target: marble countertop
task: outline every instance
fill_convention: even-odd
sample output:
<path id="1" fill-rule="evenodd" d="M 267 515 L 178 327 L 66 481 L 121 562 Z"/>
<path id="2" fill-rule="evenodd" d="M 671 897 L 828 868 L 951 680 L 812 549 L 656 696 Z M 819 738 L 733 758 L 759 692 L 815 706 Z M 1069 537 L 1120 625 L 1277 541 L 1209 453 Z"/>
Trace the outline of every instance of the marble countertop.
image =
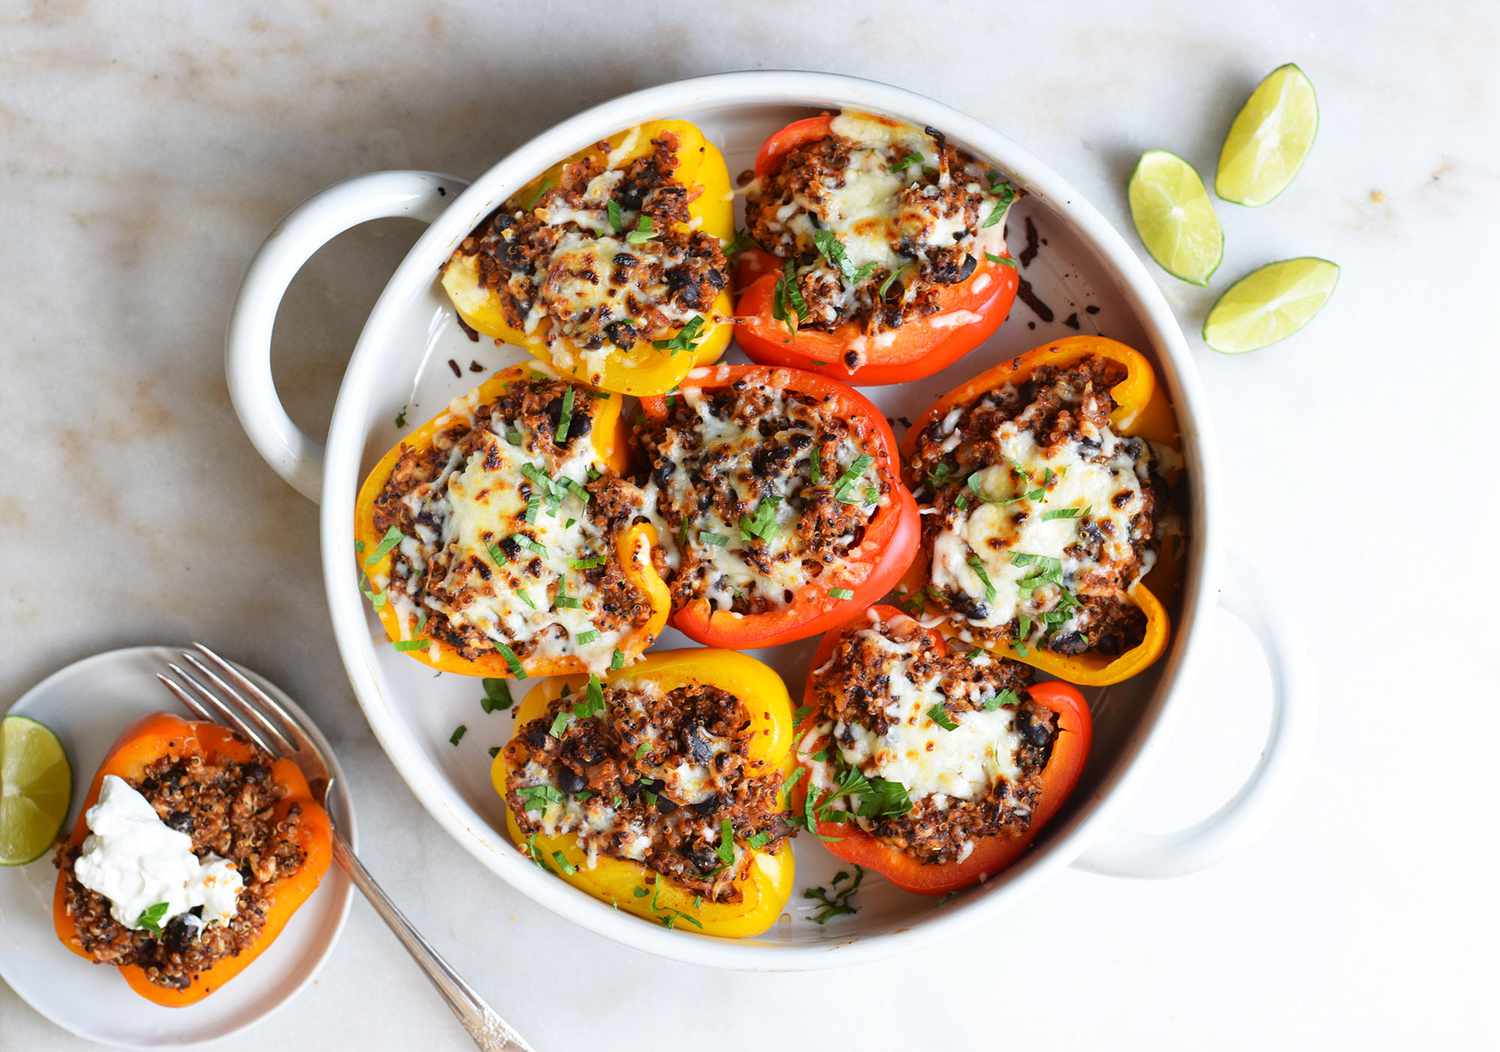
<path id="1" fill-rule="evenodd" d="M 1488 466 L 1500 364 L 1494 324 L 1500 184 L 1500 14 L 1493 5 L 1213 4 L 923 5 L 918 34 L 896 4 L 751 4 L 711 21 L 684 6 L 618 0 L 604 17 L 571 4 L 108 4 L 74 1 L 0 6 L 0 250 L 3 387 L 0 544 L 9 585 L 0 596 L 0 709 L 53 669 L 101 649 L 196 637 L 218 642 L 304 700 L 339 747 L 361 803 L 366 861 L 434 942 L 540 1048 L 763 1047 L 767 1027 L 858 1049 L 1018 1047 L 1475 1047 L 1500 1041 L 1492 1003 L 1496 865 L 1490 780 L 1500 692 L 1496 612 L 1500 487 Z M 625 90 L 698 73 L 749 67 L 825 68 L 903 84 L 978 115 L 1044 157 L 1125 230 L 1124 179 L 1142 148 L 1170 147 L 1211 173 L 1224 127 L 1256 79 L 1295 59 L 1317 84 L 1324 123 L 1299 181 L 1270 208 L 1219 207 L 1229 241 L 1223 276 L 1203 292 L 1154 271 L 1190 334 L 1225 283 L 1265 260 L 1314 253 L 1343 264 L 1342 285 L 1322 318 L 1290 343 L 1238 359 L 1194 348 L 1216 414 L 1233 545 L 1279 602 L 1296 605 L 1323 683 L 1316 753 L 1292 807 L 1257 847 L 1208 872 L 1170 882 L 1132 884 L 1069 871 L 991 927 L 886 964 L 804 976 L 726 973 L 657 960 L 580 931 L 509 890 L 448 839 L 420 808 L 372 740 L 335 653 L 319 576 L 316 511 L 261 463 L 232 416 L 222 373 L 222 328 L 244 264 L 278 217 L 324 185 L 377 168 L 422 167 L 470 176 L 551 122 Z M 321 979 L 278 1015 L 222 1048 L 467 1048 L 460 1030 L 371 910 L 361 902 Z M 319 253 L 294 284 L 276 327 L 276 379 L 297 420 L 320 431 L 361 320 L 418 228 L 385 221 L 359 229 Z M 1266 718 L 1265 673 L 1242 627 L 1224 616 L 1210 634 L 1217 662 L 1193 684 L 1197 700 L 1131 813 L 1142 827 L 1167 828 L 1209 812 L 1250 766 Z M 0 987 L 0 1048 L 51 1052 L 84 1047 Z"/>

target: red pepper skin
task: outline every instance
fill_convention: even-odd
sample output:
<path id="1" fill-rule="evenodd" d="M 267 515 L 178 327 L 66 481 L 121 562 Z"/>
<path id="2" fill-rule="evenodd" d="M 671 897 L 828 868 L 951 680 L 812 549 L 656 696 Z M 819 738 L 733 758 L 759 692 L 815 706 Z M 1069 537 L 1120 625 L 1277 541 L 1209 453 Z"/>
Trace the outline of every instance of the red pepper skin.
<path id="1" fill-rule="evenodd" d="M 860 326 L 850 322 L 831 332 L 790 329 L 787 322 L 773 317 L 774 291 L 781 273 L 782 261 L 761 249 L 742 251 L 735 259 L 735 280 L 740 292 L 735 306 L 736 340 L 748 356 L 758 363 L 802 368 L 860 385 L 888 385 L 924 378 L 948 367 L 989 338 L 1007 318 L 1020 284 L 1016 266 L 981 258 L 973 274 L 962 282 L 942 288 L 939 294 L 936 314 L 911 319 L 893 332 L 894 340 L 886 346 L 867 345 L 862 366 L 850 371 L 844 363 L 844 355 L 864 333 Z M 789 150 L 831 135 L 832 116 L 826 114 L 793 122 L 768 137 L 757 155 L 755 170 L 758 179 L 775 173 Z M 934 327 L 932 319 L 964 310 L 978 317 L 975 321 L 953 327 Z"/>
<path id="2" fill-rule="evenodd" d="M 681 387 L 707 390 L 726 387 L 745 377 L 758 384 L 779 386 L 820 399 L 834 399 L 842 418 L 851 422 L 874 461 L 873 467 L 887 487 L 890 499 L 871 519 L 861 543 L 851 552 L 842 569 L 847 576 L 863 571 L 866 576 L 847 585 L 853 596 L 842 600 L 829 594 L 830 584 L 815 578 L 798 591 L 791 604 L 769 613 L 741 615 L 725 610 L 711 610 L 705 598 L 674 609 L 671 625 L 705 646 L 734 650 L 773 646 L 808 638 L 845 622 L 886 594 L 906 571 L 915 556 L 921 530 L 915 499 L 901 482 L 896 442 L 884 415 L 858 392 L 834 380 L 805 371 L 754 366 L 718 366 L 701 370 L 684 381 Z M 664 420 L 669 409 L 664 396 L 642 398 L 641 402 L 646 417 Z"/>
<path id="3" fill-rule="evenodd" d="M 978 840 L 969 856 L 958 863 L 926 864 L 850 824 L 819 821 L 816 826 L 826 848 L 841 859 L 880 873 L 897 886 L 917 894 L 942 895 L 966 888 L 1000 872 L 1019 859 L 1072 793 L 1084 768 L 1092 737 L 1092 723 L 1087 703 L 1075 687 L 1058 681 L 1047 681 L 1025 688 L 1032 700 L 1058 714 L 1059 732 L 1048 764 L 1042 775 L 1042 796 L 1026 831 L 1018 836 L 995 836 Z M 863 627 L 862 618 L 824 636 L 810 664 L 815 670 L 827 663 L 843 633 Z M 804 811 L 809 777 L 802 777 L 793 791 L 792 813 Z M 798 742 L 820 721 L 820 713 L 812 710 L 798 728 Z M 946 640 L 934 630 L 924 629 L 935 652 L 947 653 Z M 893 606 L 879 605 L 872 609 L 883 620 L 907 616 Z M 803 706 L 815 707 L 814 672 L 805 689 Z"/>

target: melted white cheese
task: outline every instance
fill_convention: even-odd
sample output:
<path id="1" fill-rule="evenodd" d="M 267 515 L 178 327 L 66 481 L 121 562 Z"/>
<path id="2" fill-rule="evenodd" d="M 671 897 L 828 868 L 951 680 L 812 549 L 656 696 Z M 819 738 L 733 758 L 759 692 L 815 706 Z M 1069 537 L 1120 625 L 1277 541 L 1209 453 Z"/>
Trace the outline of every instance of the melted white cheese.
<path id="1" fill-rule="evenodd" d="M 120 777 L 105 775 L 97 803 L 85 815 L 90 832 L 74 865 L 75 878 L 85 887 L 109 899 L 112 918 L 134 931 L 143 913 L 165 902 L 167 908 L 155 924 L 163 929 L 171 919 L 202 906 L 202 924 L 225 924 L 235 916 L 243 880 L 235 865 L 210 853 L 200 860 L 192 851 L 192 837 L 163 824 L 150 802 Z"/>
<path id="2" fill-rule="evenodd" d="M 884 712 L 891 722 L 886 734 L 878 735 L 861 723 L 829 723 L 806 737 L 798 750 L 804 753 L 831 732 L 842 760 L 865 775 L 900 782 L 913 800 L 934 796 L 968 800 L 983 798 L 997 782 L 1018 780 L 1021 772 L 1014 756 L 1021 743 L 1011 708 L 977 709 L 946 708 L 947 717 L 957 728 L 948 731 L 930 716 L 933 707 L 957 700 L 946 693 L 937 675 L 916 683 L 908 675 L 909 662 L 921 640 L 897 643 L 876 628 L 859 630 L 857 638 L 876 644 L 883 653 L 890 698 Z M 832 763 L 811 761 L 814 789 L 831 789 L 835 781 Z M 982 705 L 995 695 L 976 684 L 966 684 L 964 700 Z"/>
<path id="3" fill-rule="evenodd" d="M 454 624 L 474 626 L 490 639 L 507 645 L 535 640 L 538 657 L 578 656 L 592 671 L 605 672 L 629 625 L 603 630 L 594 623 L 601 604 L 578 561 L 615 558 L 614 541 L 593 519 L 582 495 L 590 470 L 602 468 L 591 440 L 577 437 L 570 445 L 568 456 L 550 474 L 546 463 L 526 450 L 527 435 L 516 425 L 522 446 L 490 430 L 482 433 L 482 445 L 463 461 L 455 448 L 445 469 L 429 484 L 416 488 L 404 499 L 415 517 L 424 511 L 440 524 L 440 531 L 418 522 L 418 536 L 405 538 L 399 550 L 424 577 L 422 608 L 407 595 L 391 593 L 404 638 L 418 637 L 426 611 L 442 611 Z M 541 488 L 526 476 L 526 470 L 550 476 L 555 491 L 571 479 L 560 499 L 539 501 L 534 523 L 523 520 L 528 506 L 519 489 L 524 483 L 534 494 Z M 532 541 L 509 558 L 499 544 L 510 537 L 527 537 Z M 624 556 L 643 563 L 650 558 L 646 545 Z M 504 432 L 513 426 L 497 419 L 491 424 Z M 436 582 L 427 581 L 430 566 L 438 570 Z"/>
<path id="4" fill-rule="evenodd" d="M 774 510 L 775 532 L 756 547 L 769 559 L 769 573 L 752 564 L 745 557 L 750 546 L 738 520 L 726 523 L 715 509 L 701 514 L 685 540 L 696 556 L 709 567 L 706 595 L 720 609 L 730 609 L 738 593 L 752 591 L 775 604 L 785 605 L 785 593 L 798 591 L 810 581 L 799 554 L 801 542 L 794 529 L 795 511 L 787 498 L 810 478 L 810 447 L 792 457 L 780 479 L 785 480 L 783 498 Z M 753 511 L 758 502 L 750 485 L 752 456 L 766 441 L 755 426 L 745 427 L 734 420 L 716 416 L 701 388 L 688 388 L 678 395 L 697 413 L 701 445 L 687 445 L 680 430 L 662 451 L 679 466 L 666 481 L 666 493 L 674 507 L 690 507 L 699 484 L 683 466 L 688 455 L 705 449 L 727 457 L 716 464 L 717 477 L 727 479 L 743 505 Z M 823 482 L 832 482 L 865 451 L 844 435 L 838 443 L 837 464 L 821 464 Z M 860 583 L 867 567 L 852 565 L 830 568 L 828 585 L 852 587 Z M 680 565 L 680 540 L 659 515 L 654 516 L 671 565 Z M 773 401 L 766 411 L 769 417 L 780 417 L 787 412 L 783 391 L 772 388 Z M 851 492 L 861 496 L 875 481 L 873 465 L 851 486 Z M 647 504 L 654 508 L 659 498 L 656 480 L 646 486 Z M 703 541 L 704 535 L 724 541 L 718 544 Z"/>
<path id="5" fill-rule="evenodd" d="M 1078 584 L 1092 573 L 1103 573 L 1107 564 L 1126 562 L 1132 557 L 1131 524 L 1143 505 L 1143 477 L 1149 469 L 1111 429 L 1081 422 L 1080 438 L 1099 445 L 1097 451 L 1086 452 L 1075 438 L 1050 448 L 1039 447 L 1034 434 L 1007 420 L 996 429 L 996 438 L 1006 463 L 981 469 L 970 484 L 967 508 L 954 511 L 933 544 L 932 582 L 941 591 L 960 591 L 984 603 L 987 617 L 968 619 L 977 627 L 1000 627 L 1022 614 L 1033 615 L 1053 608 L 1060 593 L 1050 584 L 1024 596 L 1016 585 L 1037 573 L 1036 563 L 1015 563 L 1017 552 L 1060 560 L 1064 579 Z M 1089 523 L 1104 535 L 1099 560 L 1075 557 L 1066 551 Z M 956 414 L 949 414 L 942 426 L 958 438 Z M 1046 518 L 1047 512 L 1077 511 L 1072 518 Z M 1010 465 L 1020 466 L 1027 479 L 1017 479 Z M 985 575 L 972 564 L 976 557 Z"/>

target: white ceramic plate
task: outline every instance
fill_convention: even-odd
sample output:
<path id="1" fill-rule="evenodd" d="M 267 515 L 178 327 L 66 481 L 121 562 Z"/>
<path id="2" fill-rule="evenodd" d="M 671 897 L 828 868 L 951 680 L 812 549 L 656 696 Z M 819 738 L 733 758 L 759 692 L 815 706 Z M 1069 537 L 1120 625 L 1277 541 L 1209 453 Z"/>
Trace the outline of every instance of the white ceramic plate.
<path id="1" fill-rule="evenodd" d="M 425 172 L 382 172 L 333 187 L 281 223 L 250 267 L 228 332 L 227 364 L 236 410 L 259 450 L 288 481 L 324 504 L 321 522 L 325 576 L 334 628 L 356 694 L 382 746 L 423 804 L 456 839 L 501 877 L 547 907 L 610 937 L 650 951 L 698 963 L 759 969 L 827 967 L 894 952 L 911 941 L 984 919 L 1093 845 L 1088 862 L 1101 871 L 1164 876 L 1206 866 L 1268 819 L 1301 736 L 1295 658 L 1273 624 L 1245 606 L 1276 671 L 1273 726 L 1263 759 L 1237 798 L 1199 827 L 1152 839 L 1118 833 L 1108 814 L 1160 736 L 1202 612 L 1216 600 L 1220 561 L 1213 516 L 1215 479 L 1203 401 L 1190 352 L 1159 290 L 1123 239 L 1059 176 L 1012 141 L 957 111 L 901 89 L 852 78 L 797 72 L 730 73 L 652 88 L 597 106 L 520 147 L 465 190 L 463 181 Z M 489 787 L 487 749 L 509 739 L 512 718 L 480 713 L 478 682 L 432 672 L 393 651 L 357 589 L 351 535 L 355 488 L 374 462 L 403 432 L 394 422 L 404 406 L 409 430 L 492 371 L 525 355 L 465 337 L 434 278 L 440 265 L 475 224 L 536 172 L 605 135 L 657 116 L 693 120 L 723 150 L 733 175 L 749 167 L 764 136 L 799 116 L 849 105 L 940 128 L 954 143 L 994 163 L 1028 191 L 1008 221 L 1014 251 L 1025 249 L 1027 219 L 1036 225 L 1040 251 L 1022 273 L 1051 309 L 1050 321 L 1020 301 L 995 337 L 945 372 L 920 382 L 863 390 L 892 418 L 914 418 L 937 393 L 1032 346 L 1076 331 L 1104 333 L 1149 353 L 1178 411 L 1189 478 L 1190 554 L 1172 647 L 1159 665 L 1128 683 L 1092 694 L 1097 734 L 1085 776 L 1068 805 L 1023 862 L 949 903 L 908 895 L 872 877 L 860 893 L 858 914 L 821 926 L 808 922 L 799 889 L 826 881 L 838 865 L 811 837 L 797 841 L 798 891 L 782 921 L 763 937 L 735 942 L 670 931 L 610 909 L 526 862 L 504 835 L 501 803 Z M 322 243 L 356 223 L 383 216 L 405 216 L 432 222 L 393 276 L 369 317 L 344 379 L 330 429 L 327 454 L 286 417 L 269 370 L 269 342 L 277 304 L 297 269 Z M 794 696 L 799 695 L 814 640 L 754 653 L 783 673 Z M 457 749 L 447 739 L 460 721 L 470 730 Z M 670 631 L 658 646 L 691 645 Z"/>
<path id="2" fill-rule="evenodd" d="M 316 891 L 298 911 L 271 947 L 231 982 L 201 1002 L 184 1008 L 164 1008 L 135 995 L 113 967 L 91 964 L 62 947 L 54 933 L 51 912 L 56 873 L 50 855 L 21 868 L 0 869 L 0 976 L 20 997 L 59 1026 L 89 1040 L 126 1048 L 153 1049 L 188 1046 L 220 1038 L 249 1026 L 281 1006 L 314 978 L 338 939 L 349 910 L 352 886 L 342 870 L 332 865 Z M 153 675 L 179 656 L 182 648 L 146 646 L 103 653 L 68 666 L 29 690 L 6 713 L 31 717 L 51 728 L 61 738 L 73 770 L 73 805 L 66 828 L 70 829 L 96 769 L 122 730 L 151 712 L 170 711 L 187 717 Z M 346 780 L 331 750 L 304 713 L 283 691 L 253 671 L 244 670 L 251 679 L 302 719 L 328 755 L 335 780 L 329 805 L 336 823 L 356 848 L 357 832 Z"/>

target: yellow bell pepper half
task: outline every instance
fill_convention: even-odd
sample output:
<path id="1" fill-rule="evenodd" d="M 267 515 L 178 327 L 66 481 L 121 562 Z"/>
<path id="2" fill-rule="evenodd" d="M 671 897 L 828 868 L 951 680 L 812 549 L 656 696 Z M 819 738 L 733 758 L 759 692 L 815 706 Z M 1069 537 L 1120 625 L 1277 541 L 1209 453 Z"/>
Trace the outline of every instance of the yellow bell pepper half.
<path id="1" fill-rule="evenodd" d="M 509 385 L 536 374 L 531 366 L 517 365 L 498 372 L 401 440 L 383 455 L 362 484 L 356 500 L 354 531 L 359 568 L 374 582 L 389 580 L 393 553 L 387 551 L 375 560 L 383 536 L 375 528 L 375 503 L 405 449 L 430 447 L 436 434 L 452 423 L 456 409 L 469 411 L 500 396 Z M 620 561 L 625 578 L 646 596 L 652 612 L 649 621 L 621 641 L 621 650 L 630 661 L 646 650 L 660 635 L 670 611 L 670 590 L 653 567 L 652 552 L 658 538 L 652 526 L 638 523 L 618 532 L 613 556 Z M 623 398 L 617 394 L 593 400 L 593 424 L 589 435 L 601 465 L 616 474 L 624 474 L 629 458 L 628 429 L 622 418 Z M 405 651 L 406 655 L 435 669 L 465 675 L 515 679 L 516 675 L 505 657 L 496 651 L 470 661 L 446 641 L 434 639 L 432 648 Z M 533 658 L 522 662 L 524 676 L 543 676 L 579 672 L 584 666 L 576 656 L 568 655 L 555 658 Z M 408 637 L 394 603 L 382 600 L 375 610 L 392 643 Z"/>
<path id="2" fill-rule="evenodd" d="M 704 322 L 692 354 L 656 348 L 648 338 L 636 341 L 630 349 L 610 348 L 601 376 L 588 369 L 579 349 L 565 341 L 564 361 L 554 361 L 545 320 L 530 334 L 508 324 L 498 294 L 480 286 L 477 256 L 456 252 L 443 269 L 441 282 L 461 318 L 474 330 L 522 348 L 584 382 L 609 391 L 639 396 L 665 393 L 675 388 L 691 369 L 717 361 L 731 341 L 733 310 L 728 288 L 720 292 L 703 315 Z M 720 151 L 691 123 L 679 120 L 658 120 L 615 134 L 607 140 L 613 151 L 625 150 L 617 159 L 620 165 L 650 152 L 652 141 L 669 132 L 678 139 L 676 179 L 688 188 L 701 190 L 688 209 L 698 229 L 726 241 L 733 236 L 732 190 L 728 170 Z M 505 203 L 506 210 L 520 210 L 547 188 L 557 184 L 564 165 L 576 163 L 595 149 L 590 147 L 538 175 Z M 681 329 L 656 336 L 660 340 L 675 337 Z"/>
<path id="3" fill-rule="evenodd" d="M 987 392 L 1007 384 L 1020 385 L 1042 366 L 1064 367 L 1090 356 L 1108 358 L 1125 366 L 1126 376 L 1110 390 L 1117 405 L 1110 418 L 1117 433 L 1141 437 L 1172 448 L 1179 442 L 1175 416 L 1147 358 L 1129 346 L 1101 336 L 1076 336 L 1053 341 L 983 372 L 939 398 L 909 430 L 903 449 L 903 462 L 911 461 L 918 436 L 928 424 L 956 405 L 967 404 Z M 1143 641 L 1118 656 L 1099 654 L 1062 655 L 1039 647 L 1029 647 L 1024 655 L 1008 644 L 986 643 L 986 650 L 1025 663 L 1072 684 L 1102 686 L 1122 682 L 1149 667 L 1164 653 L 1170 636 L 1170 619 L 1156 592 L 1177 589 L 1183 569 L 1181 543 L 1173 537 L 1160 544 L 1156 564 L 1143 581 L 1137 581 L 1128 594 L 1147 618 Z M 925 543 L 903 583 L 908 593 L 918 593 L 927 586 L 930 554 Z"/>
<path id="4" fill-rule="evenodd" d="M 506 829 L 513 842 L 536 862 L 580 890 L 625 912 L 684 931 L 731 938 L 762 934 L 777 921 L 791 895 L 794 878 L 794 859 L 790 839 L 780 841 L 774 851 L 751 849 L 747 870 L 734 881 L 742 899 L 733 903 L 695 902 L 695 895 L 640 863 L 599 854 L 592 869 L 574 834 L 536 835 L 529 842 L 507 805 Z M 747 775 L 790 774 L 795 767 L 792 707 L 785 684 L 773 669 L 739 652 L 709 649 L 692 649 L 654 653 L 629 669 L 612 673 L 603 680 L 607 687 L 650 681 L 664 691 L 695 683 L 716 686 L 743 700 L 752 722 Z M 566 685 L 574 695 L 586 689 L 587 676 L 577 675 L 551 679 L 530 690 L 514 717 L 518 733 L 528 722 L 541 718 Z M 492 784 L 503 801 L 510 772 L 502 749 L 491 768 Z M 568 865 L 556 864 L 559 853 Z"/>

